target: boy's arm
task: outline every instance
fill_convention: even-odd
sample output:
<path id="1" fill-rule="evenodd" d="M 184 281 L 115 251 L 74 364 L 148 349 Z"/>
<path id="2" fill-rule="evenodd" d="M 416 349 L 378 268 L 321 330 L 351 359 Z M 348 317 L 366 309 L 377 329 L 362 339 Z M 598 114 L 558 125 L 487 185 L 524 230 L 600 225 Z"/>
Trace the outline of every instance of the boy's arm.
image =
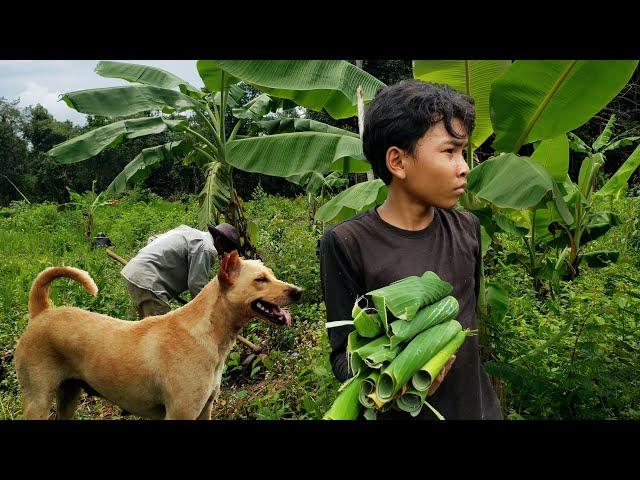
<path id="1" fill-rule="evenodd" d="M 350 320 L 353 306 L 357 297 L 362 290 L 361 286 L 357 280 L 358 276 L 348 256 L 340 243 L 336 238 L 331 230 L 328 230 L 321 239 L 319 252 L 320 256 L 320 269 L 322 290 L 327 312 L 327 322 Z M 334 374 L 340 382 L 346 381 L 353 373 L 349 371 L 346 350 L 347 338 L 349 333 L 355 329 L 352 325 L 328 328 L 328 336 L 331 347 L 330 359 Z"/>

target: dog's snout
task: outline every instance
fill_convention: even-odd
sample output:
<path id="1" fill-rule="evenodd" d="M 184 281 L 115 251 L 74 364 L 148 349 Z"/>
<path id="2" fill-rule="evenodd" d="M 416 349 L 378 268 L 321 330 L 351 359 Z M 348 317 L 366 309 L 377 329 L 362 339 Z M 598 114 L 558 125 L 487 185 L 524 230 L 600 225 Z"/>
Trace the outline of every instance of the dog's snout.
<path id="1" fill-rule="evenodd" d="M 299 301 L 302 295 L 302 289 L 297 287 L 292 287 L 289 291 L 289 295 L 291 299 L 295 301 Z"/>

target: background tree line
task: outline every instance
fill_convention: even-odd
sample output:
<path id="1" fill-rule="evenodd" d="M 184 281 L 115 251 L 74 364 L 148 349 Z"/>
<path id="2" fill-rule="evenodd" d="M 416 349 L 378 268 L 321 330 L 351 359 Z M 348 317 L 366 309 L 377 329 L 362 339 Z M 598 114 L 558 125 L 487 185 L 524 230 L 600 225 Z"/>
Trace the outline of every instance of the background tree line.
<path id="1" fill-rule="evenodd" d="M 85 126 L 74 125 L 69 121 L 59 122 L 40 104 L 21 109 L 18 105 L 19 99 L 0 98 L 0 206 L 7 206 L 11 201 L 23 199 L 22 194 L 32 202 L 51 201 L 61 203 L 70 201 L 66 187 L 78 192 L 90 191 L 92 182 L 96 179 L 96 192 L 104 190 L 123 167 L 144 149 L 165 142 L 180 140 L 181 133 L 168 131 L 161 134 L 136 138 L 107 149 L 85 162 L 71 165 L 59 165 L 45 153 L 54 146 L 97 127 L 125 118 L 109 118 L 89 116 Z M 599 135 L 612 113 L 616 115 L 615 133 L 627 132 L 631 135 L 640 135 L 640 68 L 628 84 L 606 108 L 575 132 L 585 143 L 590 144 Z M 145 180 L 145 186 L 164 198 L 175 200 L 186 194 L 197 194 L 202 188 L 205 176 L 197 166 L 175 162 L 168 168 L 158 168 Z M 302 188 L 281 178 L 239 171 L 235 187 L 242 198 L 248 198 L 259 183 L 265 193 L 292 197 L 304 193 Z M 364 60 L 362 64 L 364 70 L 390 85 L 403 79 L 412 78 L 411 60 Z M 323 112 L 293 110 L 279 113 L 283 116 L 303 116 L 354 132 L 358 131 L 356 116 L 337 121 Z M 614 173 L 635 148 L 630 145 L 610 152 L 603 170 L 604 175 Z M 569 174 L 575 182 L 580 166 L 581 156 L 571 151 Z M 491 141 L 487 141 L 476 153 L 481 161 L 489 156 Z M 246 85 L 246 94 L 249 99 L 257 96 L 257 90 Z M 640 175 L 637 170 L 630 180 L 631 185 L 640 183 Z M 257 133 L 245 127 L 239 133 L 243 135 L 253 135 Z M 363 174 L 350 174 L 350 184 L 354 183 Z M 233 120 L 229 117 L 229 129 Z"/>

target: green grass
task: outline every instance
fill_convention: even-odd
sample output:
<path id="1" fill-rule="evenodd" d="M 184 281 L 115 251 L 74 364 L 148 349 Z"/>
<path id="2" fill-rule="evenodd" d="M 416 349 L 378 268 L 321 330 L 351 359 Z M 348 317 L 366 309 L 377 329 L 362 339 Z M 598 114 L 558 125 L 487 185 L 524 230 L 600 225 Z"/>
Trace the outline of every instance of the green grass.
<path id="1" fill-rule="evenodd" d="M 512 302 L 505 319 L 489 322 L 489 338 L 494 356 L 489 369 L 504 380 L 504 407 L 508 418 L 640 418 L 640 386 L 636 369 L 640 361 L 640 338 L 638 326 L 640 271 L 640 226 L 633 223 L 640 208 L 639 196 L 615 202 L 613 209 L 623 217 L 623 225 L 589 245 L 588 249 L 620 249 L 620 263 L 601 269 L 584 268 L 576 281 L 564 284 L 558 300 L 559 314 L 535 294 L 523 269 L 512 265 L 505 268 L 490 262 L 488 279 L 507 285 Z M 321 231 L 309 224 L 305 198 L 289 199 L 260 195 L 245 203 L 246 215 L 257 223 L 261 232 L 257 245 L 266 265 L 280 278 L 304 288 L 302 302 L 290 308 L 296 324 L 291 328 L 277 328 L 256 320 L 247 325 L 241 335 L 265 346 L 265 353 L 246 366 L 240 364 L 250 352 L 241 345 L 236 345 L 228 358 L 219 402 L 214 406 L 214 417 L 228 419 L 320 419 L 335 398 L 339 384 L 333 376 L 328 358 L 329 346 L 324 325 L 325 312 L 321 294 L 316 246 Z M 54 282 L 50 296 L 56 305 L 68 304 L 128 320 L 135 320 L 134 310 L 120 274 L 121 266 L 106 256 L 104 249 L 91 250 L 82 241 L 85 219 L 80 211 L 51 204 L 27 205 L 18 203 L 0 213 L 0 351 L 0 358 L 11 349 L 27 325 L 27 295 L 34 277 L 47 266 L 70 265 L 89 271 L 99 287 L 98 297 L 91 297 L 71 279 Z M 94 233 L 105 232 L 116 245 L 115 252 L 127 260 L 145 245 L 148 237 L 181 224 L 196 226 L 197 200 L 169 203 L 146 191 L 136 191 L 118 204 L 97 209 Z M 12 364 L 0 362 L 0 419 L 19 419 L 22 415 L 19 390 Z M 120 418 L 120 410 L 107 401 L 84 397 L 75 418 Z M 535 358 L 525 356 L 557 332 L 571 318 L 576 322 L 564 336 Z M 517 251 L 521 246 L 505 238 L 505 245 Z"/>

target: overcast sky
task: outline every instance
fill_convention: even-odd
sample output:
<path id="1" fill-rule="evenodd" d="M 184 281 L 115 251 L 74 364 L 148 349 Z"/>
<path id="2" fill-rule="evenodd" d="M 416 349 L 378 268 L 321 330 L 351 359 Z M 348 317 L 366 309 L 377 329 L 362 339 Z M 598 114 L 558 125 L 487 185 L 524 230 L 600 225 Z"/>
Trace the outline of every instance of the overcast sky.
<path id="1" fill-rule="evenodd" d="M 0 97 L 10 100 L 20 98 L 20 108 L 41 103 L 58 121 L 70 120 L 75 124 L 82 125 L 86 124 L 86 116 L 70 108 L 62 101 L 57 101 L 60 94 L 84 89 L 126 85 L 127 81 L 120 79 L 104 78 L 93 72 L 99 60 L 0 60 Z M 195 60 L 119 60 L 128 62 L 159 67 L 184 79 L 195 86 L 202 88 L 203 84 L 197 72 Z"/>

